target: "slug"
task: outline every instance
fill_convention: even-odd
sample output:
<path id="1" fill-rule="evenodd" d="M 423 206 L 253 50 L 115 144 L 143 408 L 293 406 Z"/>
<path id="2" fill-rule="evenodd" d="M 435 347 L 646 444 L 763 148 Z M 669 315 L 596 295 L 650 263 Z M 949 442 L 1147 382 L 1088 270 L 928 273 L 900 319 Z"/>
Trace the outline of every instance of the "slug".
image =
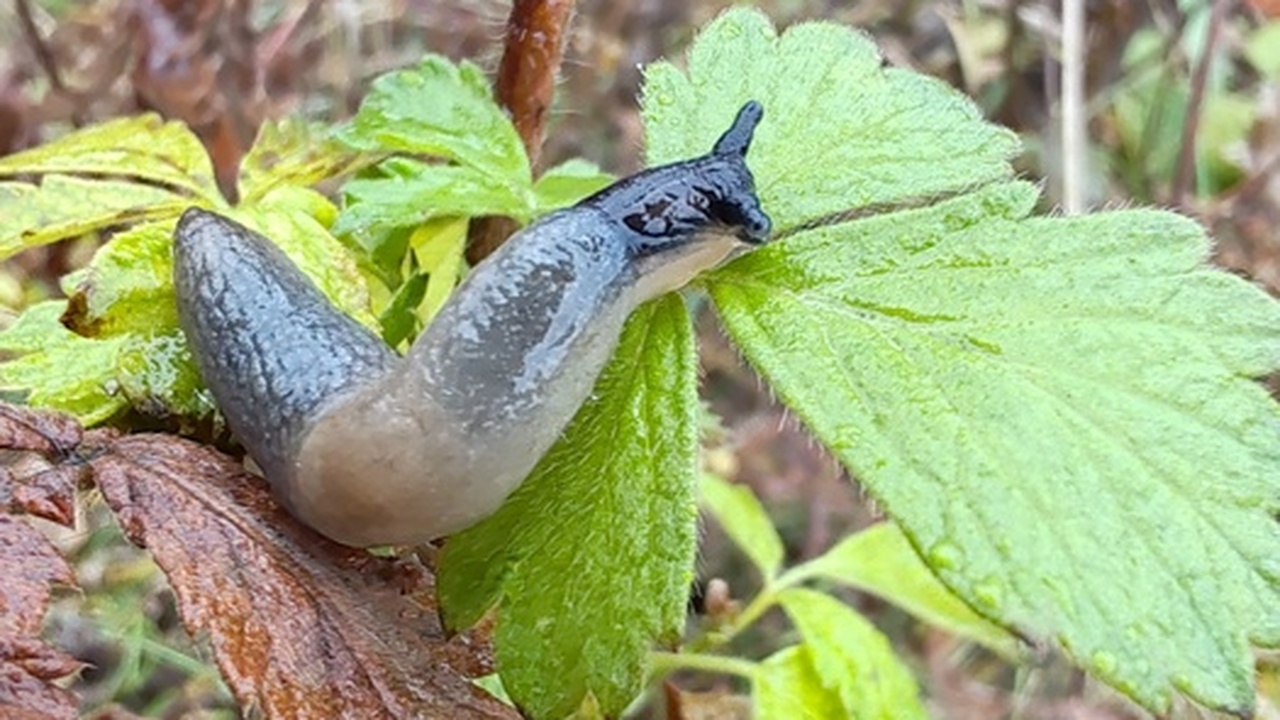
<path id="1" fill-rule="evenodd" d="M 630 175 L 569 208 L 547 214 L 520 231 L 472 270 L 402 359 L 375 334 L 338 310 L 271 241 L 224 217 L 194 207 L 185 212 L 174 231 L 174 281 L 180 322 L 203 378 L 230 427 L 264 475 L 278 500 L 298 519 L 333 540 L 353 546 L 419 543 L 461 530 L 491 514 L 527 476 L 587 398 L 618 341 L 625 320 L 639 304 L 685 285 L 697 274 L 769 239 L 771 221 L 761 208 L 745 156 L 764 110 L 755 101 L 747 103 L 708 155 Z"/>

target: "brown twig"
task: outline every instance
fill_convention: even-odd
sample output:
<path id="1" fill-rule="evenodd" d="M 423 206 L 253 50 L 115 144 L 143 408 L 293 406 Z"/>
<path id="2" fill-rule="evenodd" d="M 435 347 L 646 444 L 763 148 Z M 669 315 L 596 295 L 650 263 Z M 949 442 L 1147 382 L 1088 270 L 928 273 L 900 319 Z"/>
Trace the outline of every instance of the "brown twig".
<path id="1" fill-rule="evenodd" d="M 1202 115 L 1208 78 L 1214 53 L 1225 17 L 1233 4 L 1233 0 L 1214 0 L 1203 50 L 1193 74 L 1186 119 L 1183 129 L 1171 200 L 1178 207 L 1186 208 L 1192 189 L 1197 158 L 1196 141 L 1200 119 Z"/>
<path id="2" fill-rule="evenodd" d="M 55 58 L 39 32 L 34 19 L 29 0 L 16 0 L 16 10 L 24 32 L 40 66 L 47 76 L 51 89 L 57 94 L 67 94 L 67 89 L 60 76 Z M 78 128 L 82 126 L 83 121 L 78 111 L 72 113 L 70 119 L 73 125 Z"/>
<path id="3" fill-rule="evenodd" d="M 503 57 L 500 62 L 496 86 L 497 101 L 508 111 L 525 147 L 531 166 L 536 174 L 547 116 L 553 98 L 556 80 L 563 56 L 566 32 L 574 4 L 573 0 L 515 0 L 508 20 Z M 484 258 L 499 246 L 515 229 L 515 224 L 506 218 L 482 218 L 473 222 L 469 234 L 468 258 L 473 264 Z"/>
<path id="4" fill-rule="evenodd" d="M 531 165 L 536 167 L 540 153 L 547 112 L 553 100 L 555 85 L 562 59 L 567 26 L 574 4 L 573 0 L 515 0 L 508 22 L 504 53 L 499 66 L 496 92 L 499 103 L 511 113 L 512 119 L 527 151 Z"/>

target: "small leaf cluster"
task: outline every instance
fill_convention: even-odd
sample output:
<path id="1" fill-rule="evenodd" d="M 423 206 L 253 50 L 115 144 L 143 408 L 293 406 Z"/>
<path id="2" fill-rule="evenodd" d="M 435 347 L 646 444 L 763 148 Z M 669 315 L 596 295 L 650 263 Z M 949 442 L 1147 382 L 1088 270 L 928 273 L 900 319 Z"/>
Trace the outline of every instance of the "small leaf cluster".
<path id="1" fill-rule="evenodd" d="M 436 312 L 465 271 L 464 253 L 468 218 L 504 216 L 523 224 L 548 211 L 569 205 L 611 182 L 613 178 L 586 161 L 575 159 L 549 169 L 535 180 L 525 148 L 505 112 L 493 102 L 489 82 L 481 70 L 467 61 L 457 65 L 437 56 L 428 56 L 417 67 L 391 72 L 376 80 L 354 119 L 339 131 L 338 137 L 352 149 L 393 155 L 343 186 L 345 204 L 333 230 L 352 239 L 370 260 L 375 274 L 392 294 L 379 318 L 385 340 L 394 347 L 415 336 Z"/>
<path id="2" fill-rule="evenodd" d="M 656 664 L 663 669 L 689 668 L 728 672 L 744 676 L 752 683 L 754 704 L 760 717 L 926 718 L 927 714 L 919 700 L 919 691 L 911 671 L 898 659 L 886 637 L 857 612 L 832 595 L 804 586 L 813 581 L 856 588 L 874 594 L 956 634 L 981 643 L 1007 657 L 1016 658 L 1021 650 L 1018 641 L 1007 632 L 978 615 L 941 585 L 893 522 L 883 522 L 846 538 L 822 555 L 783 571 L 783 544 L 756 496 L 745 486 L 732 485 L 715 475 L 703 474 L 701 484 L 702 502 L 733 542 L 749 558 L 763 579 L 763 588 L 740 612 L 689 643 L 687 653 L 658 655 Z M 761 661 L 752 663 L 705 653 L 720 650 L 774 607 L 781 607 L 798 631 L 800 642 L 777 650 Z"/>
<path id="3" fill-rule="evenodd" d="M 87 267 L 63 277 L 61 285 L 69 301 L 51 300 L 32 305 L 0 337 L 0 350 L 15 356 L 0 365 L 0 387 L 33 405 L 65 411 L 90 424 L 105 421 L 130 408 L 149 416 L 201 420 L 211 415 L 215 406 L 200 380 L 179 327 L 172 287 L 171 237 L 178 215 L 192 205 L 222 212 L 272 237 L 341 309 L 369 324 L 368 295 L 353 255 L 328 231 L 338 209 L 308 186 L 361 163 L 360 155 L 326 140 L 326 132 L 292 120 L 265 126 L 243 163 L 239 181 L 240 203 L 232 208 L 220 194 L 202 144 L 186 126 L 147 115 L 95 125 L 36 148 L 0 159 L 0 188 L 0 260 L 25 250 L 94 232 L 109 236 Z"/>

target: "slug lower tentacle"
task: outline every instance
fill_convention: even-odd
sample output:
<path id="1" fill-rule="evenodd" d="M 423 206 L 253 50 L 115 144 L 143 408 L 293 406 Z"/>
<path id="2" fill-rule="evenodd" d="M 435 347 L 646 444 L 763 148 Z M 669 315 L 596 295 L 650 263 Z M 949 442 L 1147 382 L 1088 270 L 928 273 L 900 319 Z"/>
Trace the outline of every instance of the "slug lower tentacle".
<path id="1" fill-rule="evenodd" d="M 767 239 L 772 225 L 760 206 L 745 156 L 763 109 L 750 101 L 708 155 L 652 169 L 624 179 L 565 210 L 550 213 L 519 232 L 471 272 L 402 360 L 375 335 L 337 310 L 269 240 L 223 217 L 197 209 L 187 210 L 175 231 L 174 280 L 181 323 L 204 379 L 230 425 L 286 507 L 302 521 L 336 541 L 355 546 L 416 543 L 458 531 L 491 514 L 533 469 L 587 397 L 618 341 L 624 321 L 640 303 L 682 286 L 698 274 Z"/>

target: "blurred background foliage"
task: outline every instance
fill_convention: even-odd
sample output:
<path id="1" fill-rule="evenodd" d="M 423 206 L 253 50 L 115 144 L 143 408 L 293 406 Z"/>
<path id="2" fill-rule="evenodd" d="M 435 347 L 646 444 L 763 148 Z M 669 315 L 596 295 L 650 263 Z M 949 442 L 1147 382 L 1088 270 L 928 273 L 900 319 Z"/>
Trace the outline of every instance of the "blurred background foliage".
<path id="1" fill-rule="evenodd" d="M 988 118 L 1013 128 L 1025 141 L 1018 169 L 1045 182 L 1045 210 L 1058 209 L 1066 193 L 1063 157 L 1085 158 L 1076 189 L 1088 207 L 1147 204 L 1171 207 L 1199 218 L 1216 235 L 1216 262 L 1280 292 L 1280 3 L 1275 0 L 1083 0 L 1087 31 L 1079 47 L 1063 41 L 1062 2 L 1054 0 L 766 0 L 757 3 L 781 26 L 819 17 L 858 26 L 875 36 L 888 62 L 942 78 L 973 97 Z M 149 110 L 189 123 L 208 148 L 224 192 L 233 187 L 237 165 L 264 121 L 292 114 L 334 123 L 350 117 L 373 78 L 431 51 L 496 67 L 509 4 L 495 0 L 15 0 L 0 7 L 0 155 L 21 150 L 94 122 Z M 86 712 L 102 716 L 235 717 L 236 709 L 207 656 L 180 628 L 170 593 L 148 558 L 125 543 L 99 506 L 89 503 L 77 533 L 54 533 L 75 564 L 83 593 L 64 597 L 50 614 L 49 637 L 91 665 L 76 683 Z M 704 312 L 700 322 L 709 470 L 751 486 L 764 501 L 785 542 L 788 565 L 816 556 L 842 537 L 875 521 L 878 510 L 774 401 Z M 730 4 L 724 0 L 583 0 L 577 5 L 541 168 L 580 156 L 620 175 L 640 168 L 643 138 L 636 100 L 643 63 L 679 55 L 697 29 Z M 1030 667 L 1015 667 L 989 652 L 918 622 L 886 603 L 850 592 L 843 597 L 876 622 L 914 669 L 936 718 L 1124 718 L 1141 716 L 1130 704 L 1073 669 L 1047 647 Z M 86 263 L 102 238 L 88 237 L 27 252 L 0 267 L 0 300 L 8 323 L 16 309 L 59 294 L 58 278 Z M 716 613 L 755 591 L 751 569 L 716 527 L 705 532 L 695 606 Z M 1083 64 L 1085 140 L 1064 141 L 1063 62 Z M 1280 717 L 1280 655 L 1260 657 L 1259 716 Z M 745 655 L 775 645 L 787 626 L 779 614 L 737 641 Z M 718 680 L 688 678 L 681 685 L 715 694 Z M 1178 714 L 1200 714 L 1184 704 Z"/>

